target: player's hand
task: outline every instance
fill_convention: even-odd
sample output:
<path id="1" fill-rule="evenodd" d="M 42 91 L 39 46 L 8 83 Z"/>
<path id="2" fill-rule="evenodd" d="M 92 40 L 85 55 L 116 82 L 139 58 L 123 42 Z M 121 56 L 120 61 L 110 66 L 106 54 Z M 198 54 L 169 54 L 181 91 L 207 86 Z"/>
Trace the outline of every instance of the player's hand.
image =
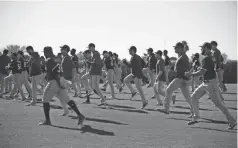
<path id="1" fill-rule="evenodd" d="M 188 77 L 192 76 L 192 72 L 190 70 L 189 72 L 185 72 L 185 76 Z"/>

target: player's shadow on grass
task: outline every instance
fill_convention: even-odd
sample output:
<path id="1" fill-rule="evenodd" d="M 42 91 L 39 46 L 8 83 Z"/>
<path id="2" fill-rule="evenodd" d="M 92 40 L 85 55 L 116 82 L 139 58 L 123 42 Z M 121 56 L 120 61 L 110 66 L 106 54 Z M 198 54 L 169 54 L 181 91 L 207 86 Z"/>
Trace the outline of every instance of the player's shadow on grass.
<path id="1" fill-rule="evenodd" d="M 95 107 L 97 108 L 104 109 L 108 109 L 120 111 L 128 112 L 135 113 L 147 114 L 149 113 L 143 110 L 133 109 L 127 109 L 115 108 L 108 106 L 110 107 Z"/>
<path id="2" fill-rule="evenodd" d="M 172 106 L 175 108 L 186 109 L 191 109 L 189 107 L 181 106 Z M 216 110 L 207 109 L 203 108 L 199 108 L 199 110 L 210 111 L 214 111 Z"/>
<path id="3" fill-rule="evenodd" d="M 89 121 L 97 122 L 106 123 L 120 125 L 128 125 L 128 124 L 115 121 L 114 121 L 103 119 L 92 118 L 86 117 L 86 120 Z M 68 116 L 71 117 L 73 119 L 78 119 L 78 117 L 70 115 Z"/>
<path id="4" fill-rule="evenodd" d="M 84 125 L 83 127 L 79 128 L 72 128 L 55 125 L 51 125 L 54 127 L 62 129 L 66 129 L 70 130 L 81 131 L 81 133 L 91 133 L 99 135 L 110 136 L 114 136 L 116 135 L 112 132 L 101 130 L 93 128 L 89 125 Z"/>
<path id="5" fill-rule="evenodd" d="M 223 92 L 223 94 L 227 94 L 236 95 L 238 94 L 235 92 Z"/>
<path id="6" fill-rule="evenodd" d="M 118 108 L 132 109 L 137 109 L 134 107 L 126 106 L 120 105 L 116 105 L 108 104 L 107 106 Z"/>
<path id="7" fill-rule="evenodd" d="M 192 114 L 190 112 L 178 111 L 170 111 L 169 114 L 182 114 L 187 115 Z M 162 109 L 159 109 L 155 111 L 161 112 L 164 113 L 160 110 Z M 154 109 L 149 109 L 152 111 Z"/>
<path id="8" fill-rule="evenodd" d="M 228 109 L 237 110 L 237 108 L 235 107 L 228 107 Z"/>
<path id="9" fill-rule="evenodd" d="M 233 99 L 235 100 L 226 100 L 225 98 L 225 102 L 237 102 L 237 100 Z"/>
<path id="10" fill-rule="evenodd" d="M 228 124 L 228 122 L 226 121 L 213 120 L 213 119 L 202 118 L 200 119 L 204 119 L 199 121 L 199 122 L 204 123 L 208 123 L 221 124 Z M 166 119 L 178 120 L 183 121 L 187 121 L 188 122 L 192 120 L 190 119 L 186 119 L 171 117 L 170 117 Z"/>
<path id="11" fill-rule="evenodd" d="M 214 131 L 225 132 L 233 133 L 237 133 L 237 129 L 229 130 L 224 130 L 212 128 L 200 127 L 191 127 L 189 128 L 198 129 L 210 130 Z"/>

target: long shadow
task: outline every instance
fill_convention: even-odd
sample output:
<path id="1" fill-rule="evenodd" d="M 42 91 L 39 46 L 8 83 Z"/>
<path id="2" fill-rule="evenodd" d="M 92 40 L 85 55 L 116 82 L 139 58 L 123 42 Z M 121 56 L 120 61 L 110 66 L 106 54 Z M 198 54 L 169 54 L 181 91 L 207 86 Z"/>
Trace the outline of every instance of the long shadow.
<path id="1" fill-rule="evenodd" d="M 237 110 L 237 108 L 235 107 L 228 107 L 228 109 Z"/>
<path id="2" fill-rule="evenodd" d="M 213 119 L 200 118 L 204 120 L 199 120 L 199 122 L 204 123 L 208 123 L 221 124 L 227 124 L 229 123 L 225 121 L 211 120 Z M 187 119 L 179 118 L 170 117 L 166 119 L 178 120 L 183 121 L 187 121 L 187 122 L 191 121 L 191 119 Z M 202 121 L 205 120 L 207 121 Z"/>
<path id="3" fill-rule="evenodd" d="M 235 92 L 223 92 L 223 94 L 227 94 L 236 95 L 238 94 Z"/>
<path id="4" fill-rule="evenodd" d="M 127 106 L 119 105 L 115 105 L 109 104 L 111 105 L 108 104 L 107 106 L 119 108 L 132 109 L 137 109 L 134 107 Z"/>
<path id="5" fill-rule="evenodd" d="M 113 124 L 120 125 L 127 125 L 129 124 L 123 123 L 122 123 L 115 121 L 108 120 L 104 119 L 99 119 L 86 117 L 87 122 L 88 121 L 91 121 L 105 123 Z M 78 119 L 78 117 L 70 115 L 67 117 L 71 117 L 73 119 Z"/>
<path id="6" fill-rule="evenodd" d="M 117 98 L 117 100 L 131 100 L 129 98 L 127 99 L 121 98 Z"/>
<path id="7" fill-rule="evenodd" d="M 96 107 L 94 108 L 107 109 L 115 110 L 127 112 L 137 113 L 148 114 L 148 112 L 142 110 L 132 109 L 125 109 L 117 108 L 109 107 L 111 108 L 103 107 Z"/>
<path id="8" fill-rule="evenodd" d="M 237 102 L 237 100 L 226 100 L 225 98 L 225 103 L 226 101 L 229 102 Z"/>
<path id="9" fill-rule="evenodd" d="M 168 113 L 173 114 L 180 114 L 189 115 L 190 113 L 190 112 L 176 111 L 171 111 Z M 157 111 L 163 113 L 159 108 Z"/>
<path id="10" fill-rule="evenodd" d="M 212 119 L 202 118 L 201 119 L 208 121 L 210 121 L 210 123 L 223 124 L 228 124 L 228 122 L 226 121 L 221 121 Z"/>
<path id="11" fill-rule="evenodd" d="M 189 128 L 198 129 L 202 129 L 215 131 L 224 132 L 233 133 L 237 133 L 237 129 L 229 130 L 223 130 L 211 128 L 199 127 L 191 127 Z"/>
<path id="12" fill-rule="evenodd" d="M 93 128 L 89 125 L 84 125 L 83 127 L 79 128 L 72 128 L 55 125 L 51 125 L 54 127 L 62 129 L 66 129 L 70 130 L 81 131 L 81 133 L 91 133 L 99 135 L 110 136 L 114 136 L 116 135 L 112 132 L 101 130 Z"/>
<path id="13" fill-rule="evenodd" d="M 172 107 L 183 109 L 191 109 L 189 107 L 179 106 L 174 106 Z M 199 110 L 210 111 L 215 111 L 213 110 L 203 108 L 199 108 Z"/>

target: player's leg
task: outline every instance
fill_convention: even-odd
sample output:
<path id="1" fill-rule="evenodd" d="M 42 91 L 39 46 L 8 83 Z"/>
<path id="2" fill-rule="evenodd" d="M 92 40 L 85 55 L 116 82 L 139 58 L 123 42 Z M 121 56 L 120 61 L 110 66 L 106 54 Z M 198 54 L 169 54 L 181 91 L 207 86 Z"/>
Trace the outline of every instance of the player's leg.
<path id="1" fill-rule="evenodd" d="M 155 82 L 153 88 L 155 96 L 155 98 L 156 98 L 158 103 L 157 104 L 158 106 L 163 104 L 160 98 L 158 90 L 158 82 Z"/>
<path id="2" fill-rule="evenodd" d="M 111 98 L 113 99 L 117 98 L 115 97 L 115 93 L 113 83 L 113 77 L 114 71 L 112 70 L 108 70 L 107 74 L 108 73 L 107 77 L 108 79 L 107 78 L 111 91 Z"/>
<path id="3" fill-rule="evenodd" d="M 82 124 L 85 119 L 85 118 L 80 112 L 77 106 L 73 100 L 70 100 L 70 99 L 66 90 L 64 89 L 59 88 L 58 91 L 57 96 L 61 102 L 67 102 L 67 103 L 73 111 L 77 114 L 78 118 L 78 125 Z"/>
<path id="4" fill-rule="evenodd" d="M 170 66 L 166 66 L 165 69 L 166 79 L 166 83 L 168 86 L 169 82 L 169 72 L 171 68 Z"/>
<path id="5" fill-rule="evenodd" d="M 57 80 L 52 80 L 48 82 L 44 90 L 43 95 L 43 108 L 45 117 L 45 121 L 41 123 L 38 124 L 40 125 L 51 125 L 50 114 L 49 115 L 50 109 L 50 101 L 55 95 L 58 89 L 58 87 L 56 81 Z"/>
<path id="6" fill-rule="evenodd" d="M 133 74 L 130 74 L 124 78 L 124 82 L 129 89 L 131 93 L 132 94 L 130 99 L 132 99 L 136 94 L 136 92 L 134 88 L 132 87 L 131 82 L 132 81 L 134 81 L 134 77 Z"/>
<path id="7" fill-rule="evenodd" d="M 192 101 L 193 110 L 194 114 L 191 121 L 187 123 L 189 124 L 187 125 L 191 125 L 197 123 L 200 118 L 199 109 L 199 99 L 206 94 L 207 90 L 206 92 L 207 88 L 207 85 L 203 83 L 204 84 L 202 84 L 197 88 L 196 88 L 191 97 L 192 98 L 191 103 Z"/>
<path id="8" fill-rule="evenodd" d="M 89 88 L 89 81 L 88 81 L 90 78 L 90 74 L 89 73 L 85 73 L 82 77 L 81 79 L 84 87 L 86 91 L 90 92 L 91 90 Z"/>
<path id="9" fill-rule="evenodd" d="M 17 89 L 18 89 L 23 101 L 26 99 L 26 98 L 22 89 L 21 80 L 22 76 L 21 78 L 21 74 L 15 74 L 15 81 L 14 79 Z"/>
<path id="10" fill-rule="evenodd" d="M 147 67 L 148 68 L 143 68 L 142 71 L 143 75 L 149 80 L 149 85 L 148 86 L 152 85 L 151 84 L 151 80 L 149 75 L 148 77 L 149 73 L 148 75 L 149 71 L 149 68 Z"/>
<path id="11" fill-rule="evenodd" d="M 22 74 L 22 81 L 28 92 L 31 97 L 32 95 L 32 88 L 31 88 L 29 83 L 28 80 L 28 75 L 27 71 L 23 71 Z"/>
<path id="12" fill-rule="evenodd" d="M 100 75 L 92 75 L 92 87 L 97 93 L 100 97 L 101 102 L 102 103 L 98 105 L 102 105 L 106 103 L 106 99 L 103 95 L 99 87 L 100 77 Z"/>
<path id="13" fill-rule="evenodd" d="M 181 91 L 183 95 L 188 103 L 190 107 L 190 111 L 191 115 L 188 117 L 192 117 L 193 115 L 193 107 L 191 101 L 191 97 L 189 89 L 189 82 L 184 80 L 183 80 L 182 84 L 180 86 Z"/>
<path id="14" fill-rule="evenodd" d="M 210 96 L 212 101 L 216 106 L 217 107 L 221 110 L 226 117 L 229 122 L 229 128 L 232 129 L 236 126 L 236 122 L 235 118 L 233 118 L 229 111 L 223 102 L 220 97 L 219 90 L 219 88 L 218 88 L 216 80 L 214 80 L 216 79 L 212 80 L 209 82 L 208 89 Z"/>
<path id="15" fill-rule="evenodd" d="M 164 102 L 164 109 L 160 110 L 161 111 L 164 113 L 169 114 L 169 110 L 171 99 L 172 101 L 172 96 L 173 92 L 179 88 L 180 88 L 182 80 L 177 78 L 175 78 L 168 86 L 166 89 L 166 94 Z"/>
<path id="16" fill-rule="evenodd" d="M 78 90 L 76 85 L 77 81 L 77 77 L 76 73 L 77 75 L 76 70 L 77 69 L 73 69 L 72 72 L 72 82 L 71 80 L 72 84 L 72 87 L 75 92 L 74 97 L 77 97 L 78 95 Z"/>
<path id="17" fill-rule="evenodd" d="M 144 109 L 148 104 L 148 102 L 145 98 L 145 97 L 142 87 L 142 79 L 140 79 L 136 77 L 134 80 L 135 84 L 136 87 L 138 91 L 140 96 L 141 96 L 142 102 L 143 103 L 141 108 Z"/>

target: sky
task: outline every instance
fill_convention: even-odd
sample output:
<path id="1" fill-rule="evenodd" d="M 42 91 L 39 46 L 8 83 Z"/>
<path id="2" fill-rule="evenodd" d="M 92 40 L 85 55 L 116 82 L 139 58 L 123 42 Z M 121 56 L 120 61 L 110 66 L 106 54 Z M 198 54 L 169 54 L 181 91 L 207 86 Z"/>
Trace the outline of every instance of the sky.
<path id="1" fill-rule="evenodd" d="M 189 57 L 193 53 L 200 52 L 199 45 L 206 41 L 210 42 L 214 40 L 218 42 L 218 47 L 222 53 L 226 53 L 229 59 L 237 59 L 237 1 L 226 2 L 218 1 L 201 1 L 197 2 L 191 1 L 134 1 L 129 2 L 123 1 L 115 1 L 111 2 L 107 1 L 73 1 L 69 2 L 65 1 L 37 1 L 33 2 L 0 2 L 0 47 L 2 48 L 9 44 L 28 45 L 32 45 L 37 52 L 38 50 L 42 56 L 43 46 L 52 46 L 56 55 L 60 50 L 59 45 L 68 44 L 71 48 L 75 48 L 77 52 L 85 50 L 88 44 L 92 42 L 96 44 L 96 49 L 100 52 L 106 50 L 118 53 L 121 58 L 129 58 L 128 48 L 133 45 L 137 47 L 138 53 L 141 56 L 150 46 L 154 51 L 167 49 L 170 56 L 176 56 L 173 47 L 178 41 L 186 40 L 190 46 Z"/>

